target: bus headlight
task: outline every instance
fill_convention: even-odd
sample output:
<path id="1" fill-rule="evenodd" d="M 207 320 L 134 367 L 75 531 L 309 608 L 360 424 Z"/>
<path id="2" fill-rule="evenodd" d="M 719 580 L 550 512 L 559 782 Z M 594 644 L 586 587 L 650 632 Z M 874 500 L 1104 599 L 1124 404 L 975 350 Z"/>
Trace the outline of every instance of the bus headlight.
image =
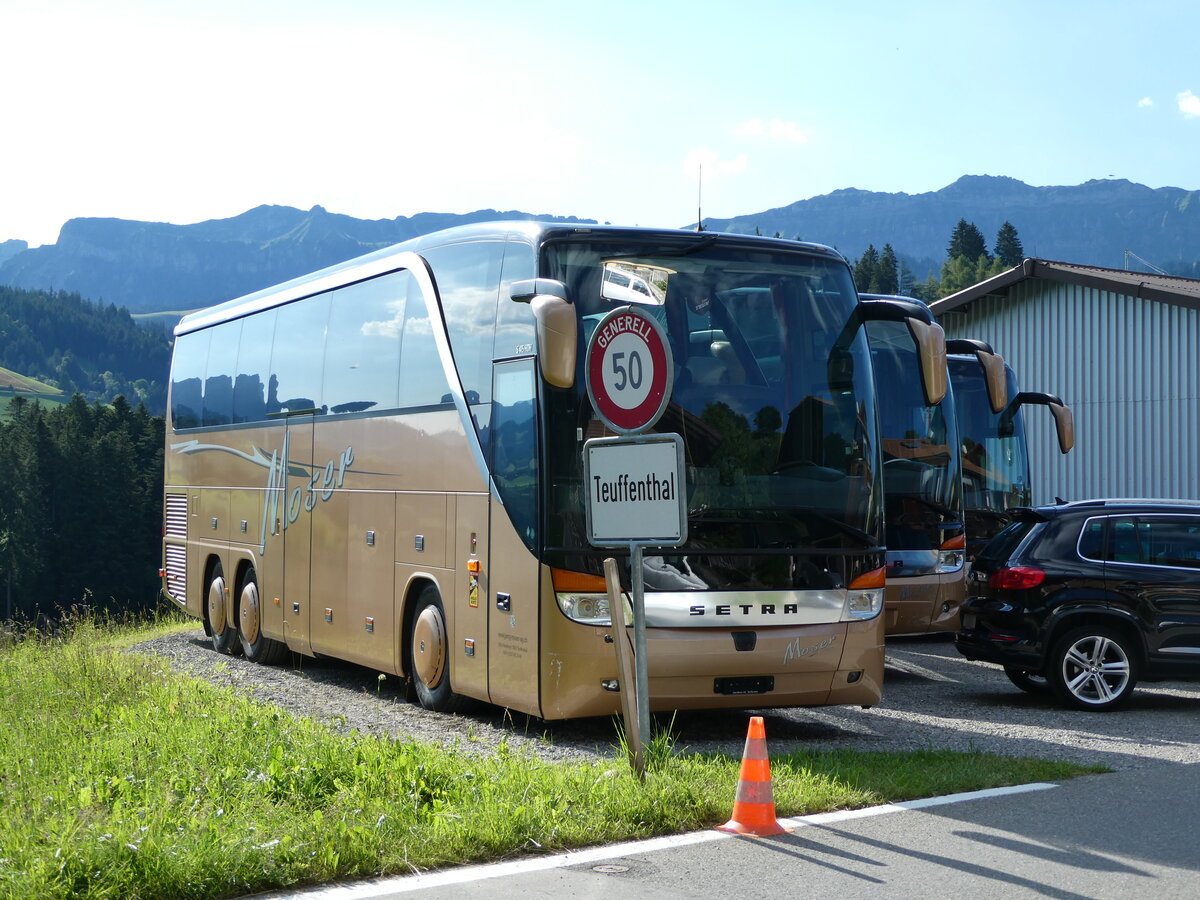
<path id="1" fill-rule="evenodd" d="M 884 589 L 880 588 L 864 589 L 856 589 L 852 588 L 847 590 L 841 618 L 842 622 L 872 619 L 880 614 L 883 608 L 884 598 Z"/>
<path id="2" fill-rule="evenodd" d="M 965 560 L 965 550 L 956 549 L 954 550 L 939 550 L 937 573 L 942 574 L 952 573 L 960 571 L 963 567 Z"/>
<path id="3" fill-rule="evenodd" d="M 571 620 L 583 624 L 599 626 L 611 626 L 611 611 L 607 593 L 556 592 L 556 598 L 562 612 Z"/>

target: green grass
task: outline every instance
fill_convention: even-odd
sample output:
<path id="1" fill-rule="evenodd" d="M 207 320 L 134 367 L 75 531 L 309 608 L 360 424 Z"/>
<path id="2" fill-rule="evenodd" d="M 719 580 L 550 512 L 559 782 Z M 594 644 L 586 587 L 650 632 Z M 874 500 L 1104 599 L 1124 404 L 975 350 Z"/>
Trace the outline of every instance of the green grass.
<path id="1" fill-rule="evenodd" d="M 669 741 L 658 741 L 644 785 L 620 758 L 592 763 L 551 763 L 505 748 L 486 758 L 404 740 L 338 735 L 323 725 L 247 700 L 230 689 L 172 673 L 161 659 L 119 652 L 124 645 L 150 636 L 147 630 L 102 627 L 79 621 L 61 639 L 18 634 L 0 653 L 0 897 L 178 898 L 227 897 L 275 888 L 495 859 L 709 827 L 729 819 L 740 766 L 739 756 L 670 754 Z M 1034 760 L 934 751 L 911 754 L 843 752 L 782 754 L 771 759 L 777 814 L 787 816 L 1023 782 L 1063 779 L 1092 769 Z"/>

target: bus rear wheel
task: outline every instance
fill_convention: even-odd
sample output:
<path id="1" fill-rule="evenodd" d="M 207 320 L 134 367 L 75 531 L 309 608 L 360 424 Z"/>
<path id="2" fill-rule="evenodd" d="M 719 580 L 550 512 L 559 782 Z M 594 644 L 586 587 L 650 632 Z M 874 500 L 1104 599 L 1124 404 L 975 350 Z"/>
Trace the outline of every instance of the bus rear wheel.
<path id="1" fill-rule="evenodd" d="M 234 653 L 236 638 L 236 630 L 228 624 L 227 612 L 228 594 L 221 563 L 218 561 L 213 568 L 208 585 L 206 608 L 207 623 L 214 650 L 220 653 Z"/>
<path id="2" fill-rule="evenodd" d="M 412 622 L 410 638 L 411 677 L 418 701 L 424 708 L 435 711 L 451 712 L 461 708 L 463 698 L 452 692 L 450 678 L 450 647 L 443 606 L 436 588 L 429 584 L 419 594 Z"/>
<path id="3" fill-rule="evenodd" d="M 238 635 L 243 653 L 248 660 L 264 664 L 273 664 L 282 660 L 287 650 L 286 644 L 265 636 L 262 631 L 262 609 L 254 569 L 249 569 L 243 580 L 239 598 L 238 617 Z"/>

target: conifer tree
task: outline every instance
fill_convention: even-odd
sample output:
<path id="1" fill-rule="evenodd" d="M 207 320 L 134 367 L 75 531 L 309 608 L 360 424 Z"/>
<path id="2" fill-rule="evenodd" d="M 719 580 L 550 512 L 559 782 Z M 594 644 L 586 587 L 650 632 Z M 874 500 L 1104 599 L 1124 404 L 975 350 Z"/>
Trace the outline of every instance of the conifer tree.
<path id="1" fill-rule="evenodd" d="M 1024 251 L 1016 229 L 1009 221 L 1005 221 L 998 231 L 994 248 L 994 254 L 1008 269 L 1020 264 L 1024 258 Z"/>
<path id="2" fill-rule="evenodd" d="M 897 295 L 900 287 L 899 278 L 899 269 L 897 257 L 890 243 L 884 245 L 876 270 L 877 276 L 877 293 Z"/>
<path id="3" fill-rule="evenodd" d="M 953 232 L 947 251 L 949 261 L 959 257 L 964 257 L 973 262 L 982 256 L 987 256 L 986 242 L 982 233 L 973 223 L 969 223 L 964 219 L 960 219 Z"/>

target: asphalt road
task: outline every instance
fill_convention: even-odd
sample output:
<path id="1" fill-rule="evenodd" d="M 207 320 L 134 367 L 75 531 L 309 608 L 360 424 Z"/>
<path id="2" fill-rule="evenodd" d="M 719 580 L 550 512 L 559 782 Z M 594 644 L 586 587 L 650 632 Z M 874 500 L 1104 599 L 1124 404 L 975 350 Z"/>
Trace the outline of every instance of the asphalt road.
<path id="1" fill-rule="evenodd" d="M 1141 684 L 1127 710 L 1102 715 L 1061 709 L 1048 697 L 1027 695 L 1012 687 L 997 668 L 963 660 L 945 640 L 903 640 L 890 643 L 884 702 L 870 711 L 851 707 L 765 712 L 769 750 L 799 745 L 888 749 L 946 747 L 1102 763 L 1115 771 L 1012 793 L 789 821 L 790 833 L 774 838 L 733 838 L 711 832 L 521 862 L 325 888 L 296 896 L 326 900 L 361 900 L 415 893 L 430 897 L 520 895 L 557 898 L 594 897 L 953 897 L 989 893 L 1003 897 L 1200 898 L 1200 683 Z M 675 722 L 681 746 L 738 743 L 747 714 L 683 715 Z M 586 733 L 586 726 L 554 725 L 554 739 L 569 745 Z"/>

